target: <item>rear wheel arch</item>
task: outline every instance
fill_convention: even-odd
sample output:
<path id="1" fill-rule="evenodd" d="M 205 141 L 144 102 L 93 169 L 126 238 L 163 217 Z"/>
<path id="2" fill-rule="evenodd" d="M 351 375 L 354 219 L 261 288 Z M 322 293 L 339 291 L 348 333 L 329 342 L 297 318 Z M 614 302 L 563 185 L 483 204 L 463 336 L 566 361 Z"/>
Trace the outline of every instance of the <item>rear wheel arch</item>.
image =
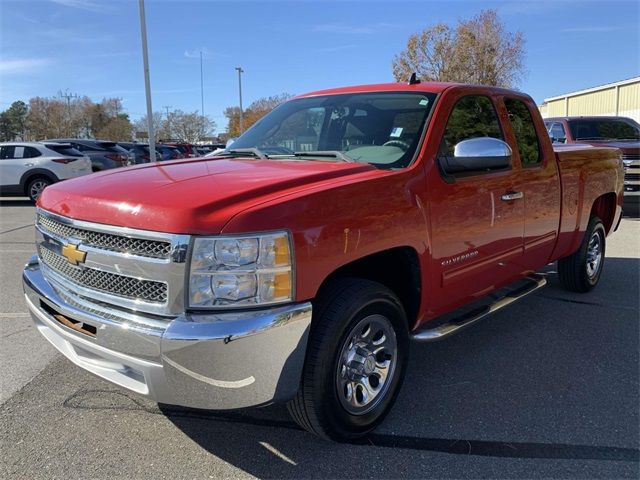
<path id="1" fill-rule="evenodd" d="M 47 169 L 37 168 L 24 173 L 20 181 L 20 189 L 27 195 L 29 194 L 26 190 L 31 181 L 37 178 L 44 178 L 48 179 L 51 183 L 55 183 L 59 181 L 59 179 L 54 173 Z"/>
<path id="2" fill-rule="evenodd" d="M 602 221 L 607 235 L 610 234 L 615 226 L 614 221 L 617 203 L 617 197 L 615 193 L 610 192 L 600 196 L 593 202 L 589 217 L 589 219 L 596 217 Z"/>

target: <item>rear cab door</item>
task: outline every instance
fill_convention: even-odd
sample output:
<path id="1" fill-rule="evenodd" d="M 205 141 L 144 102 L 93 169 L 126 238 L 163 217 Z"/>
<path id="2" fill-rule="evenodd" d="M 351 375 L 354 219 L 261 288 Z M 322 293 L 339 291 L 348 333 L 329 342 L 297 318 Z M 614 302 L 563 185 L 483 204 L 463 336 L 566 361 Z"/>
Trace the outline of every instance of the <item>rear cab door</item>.
<path id="1" fill-rule="evenodd" d="M 429 302 L 429 316 L 436 316 L 466 303 L 508 283 L 519 276 L 522 269 L 524 218 L 524 201 L 520 198 L 522 177 L 518 161 L 514 158 L 509 168 L 452 175 L 444 172 L 437 158 L 442 155 L 451 155 L 456 144 L 462 141 L 479 137 L 492 137 L 511 143 L 504 126 L 508 119 L 498 96 L 488 89 L 465 86 L 448 91 L 440 104 L 438 115 L 441 125 L 433 131 L 430 142 L 439 142 L 435 169 L 427 176 L 430 211 L 432 264 L 430 270 L 433 291 Z"/>
<path id="2" fill-rule="evenodd" d="M 544 124 L 532 99 L 528 96 L 511 93 L 501 97 L 500 101 L 509 119 L 505 125 L 515 159 L 520 165 L 520 189 L 523 195 L 524 213 L 524 223 L 522 268 L 523 272 L 537 271 L 549 261 L 556 243 L 560 220 L 561 200 L 561 191 L 558 167 L 553 149 Z"/>

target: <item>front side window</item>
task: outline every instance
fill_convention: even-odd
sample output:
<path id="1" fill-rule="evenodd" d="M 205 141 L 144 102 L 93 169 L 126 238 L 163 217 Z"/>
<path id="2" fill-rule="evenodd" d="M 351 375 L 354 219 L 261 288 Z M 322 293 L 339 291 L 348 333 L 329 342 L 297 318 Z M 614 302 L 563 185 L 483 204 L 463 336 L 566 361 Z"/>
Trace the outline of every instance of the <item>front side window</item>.
<path id="1" fill-rule="evenodd" d="M 640 126 L 631 119 L 618 119 L 604 118 L 602 119 L 578 119 L 569 121 L 569 126 L 572 136 L 575 140 L 599 140 L 603 141 L 612 140 L 640 140 Z"/>
<path id="2" fill-rule="evenodd" d="M 458 100 L 449 117 L 442 140 L 439 155 L 453 157 L 455 146 L 462 141 L 482 137 L 489 137 L 504 140 L 498 117 L 492 102 L 488 97 L 479 95 L 469 95 Z"/>
<path id="3" fill-rule="evenodd" d="M 8 159 L 12 159 L 13 158 L 14 146 L 3 146 L 1 147 L 0 148 L 0 160 Z"/>
<path id="4" fill-rule="evenodd" d="M 297 158 L 301 160 L 335 160 L 344 159 L 371 164 L 380 168 L 402 168 L 410 164 L 418 148 L 427 118 L 436 96 L 432 93 L 374 92 L 309 97 L 289 101 L 276 108 L 235 141 L 228 149 L 231 153 L 235 150 L 253 148 L 272 159 Z"/>
<path id="5" fill-rule="evenodd" d="M 551 125 L 550 132 L 551 136 L 555 142 L 566 143 L 566 135 L 564 127 L 561 123 L 555 122 Z"/>
<path id="6" fill-rule="evenodd" d="M 519 152 L 521 163 L 523 167 L 536 166 L 541 162 L 540 150 L 536 131 L 531 114 L 525 103 L 518 99 L 505 98 L 504 102 L 508 113 L 510 122 L 514 131 Z"/>

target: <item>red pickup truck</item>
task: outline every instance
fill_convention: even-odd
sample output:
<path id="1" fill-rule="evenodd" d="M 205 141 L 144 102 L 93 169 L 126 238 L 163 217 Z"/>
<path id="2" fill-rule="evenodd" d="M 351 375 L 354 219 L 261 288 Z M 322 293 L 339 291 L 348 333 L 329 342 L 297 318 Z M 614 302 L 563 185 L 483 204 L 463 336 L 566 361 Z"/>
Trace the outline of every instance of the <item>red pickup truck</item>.
<path id="1" fill-rule="evenodd" d="M 625 172 L 624 191 L 626 207 L 640 207 L 640 125 L 631 118 L 621 117 L 595 116 L 589 117 L 583 116 L 563 117 L 546 118 L 544 122 L 554 143 L 575 144 L 585 144 L 599 147 L 604 146 L 617 148 L 621 151 Z"/>
<path id="2" fill-rule="evenodd" d="M 39 331 L 75 364 L 111 382 L 161 402 L 210 409 L 233 409 L 288 401 L 290 413 L 303 428 L 330 439 L 351 439 L 368 434 L 389 411 L 404 379 L 410 341 L 427 342 L 442 339 L 544 285 L 545 276 L 535 271 L 556 260 L 561 283 L 571 291 L 587 292 L 597 284 L 603 269 L 606 237 L 618 227 L 623 196 L 623 169 L 619 149 L 566 145 L 554 151 L 534 101 L 520 92 L 482 86 L 410 82 L 341 88 L 302 95 L 276 108 L 216 158 L 142 165 L 49 186 L 39 198 L 36 223 L 37 253 L 26 265 L 23 276 L 26 301 Z"/>

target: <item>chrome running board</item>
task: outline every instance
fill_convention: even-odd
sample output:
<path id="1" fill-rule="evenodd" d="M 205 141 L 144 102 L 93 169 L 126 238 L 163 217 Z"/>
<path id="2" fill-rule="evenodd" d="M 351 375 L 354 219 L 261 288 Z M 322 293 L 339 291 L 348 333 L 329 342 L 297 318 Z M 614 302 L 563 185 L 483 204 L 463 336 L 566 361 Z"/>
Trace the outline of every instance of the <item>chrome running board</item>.
<path id="1" fill-rule="evenodd" d="M 411 335 L 411 339 L 417 342 L 432 342 L 440 340 L 452 335 L 522 298 L 532 293 L 546 285 L 546 279 L 543 275 L 537 274 L 532 274 L 522 279 L 527 281 L 526 284 L 509 292 L 505 295 L 488 305 L 477 308 L 467 313 L 448 321 L 433 328 L 428 328 L 420 330 Z"/>

